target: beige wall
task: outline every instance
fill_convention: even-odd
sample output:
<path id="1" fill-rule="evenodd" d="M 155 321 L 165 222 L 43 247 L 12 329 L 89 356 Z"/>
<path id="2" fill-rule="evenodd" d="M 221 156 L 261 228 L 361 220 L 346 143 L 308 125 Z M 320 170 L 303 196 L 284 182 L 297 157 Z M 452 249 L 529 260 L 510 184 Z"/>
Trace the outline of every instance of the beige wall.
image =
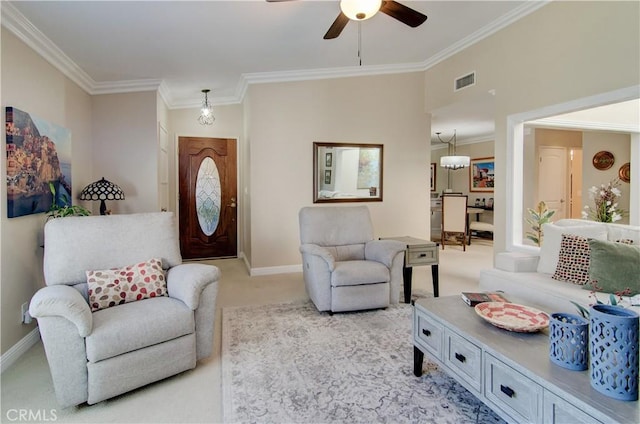
<path id="1" fill-rule="evenodd" d="M 507 116 L 640 84 L 640 2 L 552 2 L 535 12 L 426 71 L 426 112 L 495 90 L 496 126 L 495 138 L 496 180 L 494 221 L 506 222 L 506 191 L 505 182 L 507 143 Z M 451 88 L 453 79 L 472 70 L 476 70 L 477 82 L 475 86 L 453 93 Z M 494 250 L 498 252 L 506 248 L 506 228 L 497 224 L 494 235 Z"/>
<path id="2" fill-rule="evenodd" d="M 1 38 L 1 64 L 2 120 L 5 121 L 5 107 L 12 106 L 71 130 L 72 146 L 72 182 L 73 194 L 77 196 L 84 186 L 92 181 L 91 98 L 3 27 Z M 34 328 L 35 324 L 23 325 L 19 321 L 21 304 L 29 301 L 37 289 L 44 285 L 42 273 L 42 232 L 45 221 L 45 214 L 30 215 L 8 219 L 6 211 L 6 181 L 5 158 L 0 160 L 1 190 L 0 202 L 2 210 L 0 217 L 2 252 L 0 259 L 1 287 L 1 350 L 3 354 Z M 6 152 L 6 141 L 3 130 L 1 152 Z M 74 198 L 74 203 L 82 204 Z"/>
<path id="3" fill-rule="evenodd" d="M 312 205 L 312 145 L 313 141 L 332 142 L 384 143 L 384 202 L 368 202 L 377 236 L 408 235 L 425 238 L 429 233 L 428 215 L 429 141 L 430 125 L 424 111 L 423 76 L 420 72 L 406 74 L 287 83 L 253 85 L 249 90 L 247 126 L 250 158 L 249 193 L 251 200 L 249 260 L 252 268 L 300 265 L 298 215 L 300 207 Z"/>
<path id="4" fill-rule="evenodd" d="M 96 181 L 102 177 L 120 186 L 125 194 L 125 200 L 107 202 L 107 208 L 116 213 L 130 213 L 158 211 L 158 138 L 157 134 L 158 116 L 157 94 L 154 90 L 145 92 L 97 95 L 92 97 L 93 144 L 93 177 Z M 98 213 L 100 202 L 93 202 L 94 213 Z"/>

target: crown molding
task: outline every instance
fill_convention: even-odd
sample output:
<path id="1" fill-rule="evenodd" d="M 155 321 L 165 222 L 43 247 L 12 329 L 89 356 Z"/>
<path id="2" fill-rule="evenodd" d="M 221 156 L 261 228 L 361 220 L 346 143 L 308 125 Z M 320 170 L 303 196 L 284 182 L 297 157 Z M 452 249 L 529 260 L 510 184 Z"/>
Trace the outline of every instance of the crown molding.
<path id="1" fill-rule="evenodd" d="M 112 94 L 133 92 L 152 91 L 159 90 L 163 84 L 163 80 L 159 79 L 144 79 L 140 80 L 123 80 L 112 82 L 94 82 L 90 94 L 94 95 L 103 94 Z M 165 89 L 166 91 L 166 84 Z"/>
<path id="2" fill-rule="evenodd" d="M 20 12 L 10 2 L 2 2 L 1 13 L 1 25 L 5 27 L 52 65 L 77 84 L 85 91 L 90 94 L 96 82 L 35 26 Z"/>
<path id="3" fill-rule="evenodd" d="M 476 137 L 468 138 L 462 141 L 458 139 L 456 143 L 456 148 L 461 146 L 474 144 L 488 142 L 494 142 L 496 137 L 492 134 L 486 135 Z M 447 143 L 443 143 L 437 140 L 433 140 L 430 148 L 432 151 L 439 150 L 447 148 Z"/>
<path id="4" fill-rule="evenodd" d="M 236 88 L 236 95 L 227 97 L 210 99 L 214 105 L 229 105 L 242 103 L 250 84 L 288 82 L 404 73 L 425 71 L 435 65 L 498 31 L 549 3 L 552 0 L 535 0 L 526 2 L 521 6 L 502 16 L 495 21 L 447 48 L 421 63 L 365 66 L 272 72 L 242 74 Z M 90 95 L 158 90 L 169 109 L 178 109 L 199 107 L 201 99 L 174 99 L 165 80 L 155 79 L 129 80 L 109 82 L 96 82 L 10 3 L 3 0 L 1 10 L 1 24 L 65 75 L 77 84 Z"/>
<path id="5" fill-rule="evenodd" d="M 490 36 L 511 24 L 541 8 L 553 0 L 534 0 L 532 1 L 527 1 L 519 7 L 514 9 L 482 28 L 434 55 L 422 63 L 425 71 L 439 63 L 471 46 L 476 43 Z"/>
<path id="6" fill-rule="evenodd" d="M 527 125 L 532 125 L 538 127 L 572 129 L 587 131 L 603 131 L 612 132 L 635 133 L 640 133 L 640 128 L 638 125 L 628 124 L 604 122 L 581 121 L 561 119 L 551 118 L 546 118 L 537 120 L 526 122 Z"/>

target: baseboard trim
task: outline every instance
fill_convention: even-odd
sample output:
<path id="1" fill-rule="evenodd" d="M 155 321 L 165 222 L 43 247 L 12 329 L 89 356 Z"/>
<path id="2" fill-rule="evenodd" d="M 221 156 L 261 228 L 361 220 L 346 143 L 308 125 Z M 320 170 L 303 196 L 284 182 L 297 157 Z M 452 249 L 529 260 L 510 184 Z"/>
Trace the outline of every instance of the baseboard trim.
<path id="1" fill-rule="evenodd" d="M 0 373 L 3 373 L 34 345 L 40 340 L 40 336 L 38 327 L 36 327 L 0 357 Z"/>
<path id="2" fill-rule="evenodd" d="M 302 272 L 302 266 L 300 263 L 299 265 L 279 266 L 272 267 L 250 268 L 249 272 L 251 277 L 252 276 L 271 275 L 276 274 L 295 273 Z"/>

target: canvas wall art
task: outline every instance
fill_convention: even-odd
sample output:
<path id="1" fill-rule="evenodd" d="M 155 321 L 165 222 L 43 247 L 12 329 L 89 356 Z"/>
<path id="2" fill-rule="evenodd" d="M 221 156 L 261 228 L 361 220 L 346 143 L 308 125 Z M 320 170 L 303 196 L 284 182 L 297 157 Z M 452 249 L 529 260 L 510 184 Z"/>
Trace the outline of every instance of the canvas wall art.
<path id="1" fill-rule="evenodd" d="M 470 192 L 494 192 L 494 169 L 495 161 L 493 157 L 488 157 L 486 158 L 482 158 L 472 159 L 469 173 L 470 179 Z"/>
<path id="2" fill-rule="evenodd" d="M 9 218 L 45 212 L 49 210 L 53 201 L 49 183 L 54 185 L 56 192 L 56 202 L 60 207 L 71 203 L 72 184 L 71 175 L 71 132 L 67 129 L 46 121 L 14 107 L 6 107 L 7 213 Z"/>

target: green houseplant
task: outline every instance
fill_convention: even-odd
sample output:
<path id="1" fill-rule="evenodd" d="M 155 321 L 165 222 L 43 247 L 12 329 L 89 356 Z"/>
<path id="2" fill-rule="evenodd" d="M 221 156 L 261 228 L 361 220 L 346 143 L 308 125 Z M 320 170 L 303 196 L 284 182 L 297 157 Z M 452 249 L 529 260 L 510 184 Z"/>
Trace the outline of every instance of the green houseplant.
<path id="1" fill-rule="evenodd" d="M 529 217 L 525 220 L 531 227 L 531 231 L 526 233 L 526 238 L 533 241 L 538 246 L 542 245 L 543 234 L 542 229 L 542 225 L 550 222 L 550 218 L 554 215 L 555 211 L 553 210 L 549 210 L 544 201 L 540 201 L 535 209 L 528 208 Z"/>
<path id="2" fill-rule="evenodd" d="M 61 204 L 59 204 L 55 186 L 53 182 L 49 182 L 49 186 L 52 196 L 52 202 L 51 206 L 47 212 L 48 219 L 75 216 L 88 216 L 92 213 L 87 209 L 78 205 L 71 205 L 70 200 L 66 194 L 62 194 Z"/>

